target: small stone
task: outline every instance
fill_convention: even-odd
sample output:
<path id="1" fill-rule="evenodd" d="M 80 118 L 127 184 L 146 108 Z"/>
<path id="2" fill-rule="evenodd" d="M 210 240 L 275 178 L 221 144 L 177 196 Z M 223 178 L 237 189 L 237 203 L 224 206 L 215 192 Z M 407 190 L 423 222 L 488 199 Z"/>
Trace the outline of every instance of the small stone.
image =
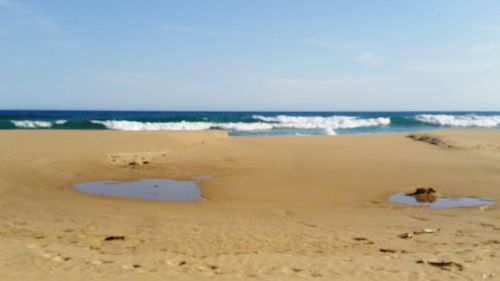
<path id="1" fill-rule="evenodd" d="M 125 240 L 125 236 L 108 236 L 103 240 L 107 241 L 120 240 Z"/>

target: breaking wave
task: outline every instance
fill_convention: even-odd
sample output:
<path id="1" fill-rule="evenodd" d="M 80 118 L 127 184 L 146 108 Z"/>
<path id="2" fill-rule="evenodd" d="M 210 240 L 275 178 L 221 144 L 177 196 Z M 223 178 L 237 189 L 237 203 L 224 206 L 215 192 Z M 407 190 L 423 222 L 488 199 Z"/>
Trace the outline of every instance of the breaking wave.
<path id="1" fill-rule="evenodd" d="M 340 129 L 350 129 L 363 127 L 386 126 L 391 123 L 391 119 L 386 117 L 372 118 L 362 118 L 350 116 L 331 116 L 327 117 L 317 116 L 295 116 L 281 115 L 274 117 L 270 117 L 255 115 L 252 118 L 266 122 L 269 122 L 275 126 L 281 128 L 313 129 L 322 129 L 328 135 L 334 135 L 336 134 L 335 130 Z"/>
<path id="2" fill-rule="evenodd" d="M 382 126 L 390 125 L 390 118 L 383 118 L 385 117 L 363 119 L 358 117 L 344 116 L 335 116 L 327 117 L 313 116 L 309 117 L 305 116 L 290 116 L 282 115 L 274 117 L 268 117 L 256 115 L 252 118 L 258 122 L 206 122 L 202 121 L 198 122 L 190 122 L 186 121 L 174 122 L 146 122 L 119 120 L 91 120 L 91 123 L 102 125 L 109 129 L 118 130 L 141 131 L 181 130 L 203 130 L 216 129 L 240 131 L 251 131 L 281 129 L 322 129 L 326 135 L 335 135 L 337 129 L 348 129 L 361 127 Z"/>
<path id="3" fill-rule="evenodd" d="M 91 120 L 91 123 L 102 125 L 109 129 L 117 130 L 140 131 L 151 131 L 174 130 L 200 130 L 219 129 L 243 131 L 264 130 L 273 129 L 273 126 L 269 124 L 261 122 L 257 123 L 244 123 L 240 122 L 228 123 L 200 122 L 190 122 L 186 121 L 174 122 L 142 122 L 136 121 L 114 120 L 108 120 L 104 121 L 96 120 Z"/>
<path id="4" fill-rule="evenodd" d="M 433 114 L 422 114 L 416 116 L 415 119 L 421 122 L 426 123 L 442 126 L 461 127 L 478 127 L 491 128 L 500 126 L 500 115 L 493 115 L 487 116 L 470 114 L 464 115 Z"/>
<path id="5" fill-rule="evenodd" d="M 53 121 L 47 121 L 27 120 L 13 120 L 9 121 L 16 127 L 21 128 L 27 128 L 31 129 L 42 128 L 51 128 L 54 124 L 58 125 L 62 125 L 66 123 L 68 121 L 66 120 L 58 120 L 51 122 Z"/>
<path id="6" fill-rule="evenodd" d="M 351 112 L 338 113 L 332 112 L 182 112 L 160 112 L 66 111 L 0 111 L 0 129 L 43 129 L 66 130 L 115 130 L 138 131 L 161 131 L 226 130 L 231 135 L 239 136 L 310 135 L 325 135 L 393 132 L 423 130 L 430 130 L 444 128 L 500 128 L 500 112 Z"/>
<path id="7" fill-rule="evenodd" d="M 63 125 L 63 124 L 67 123 L 67 120 L 59 120 L 55 121 L 55 124 L 59 125 Z"/>

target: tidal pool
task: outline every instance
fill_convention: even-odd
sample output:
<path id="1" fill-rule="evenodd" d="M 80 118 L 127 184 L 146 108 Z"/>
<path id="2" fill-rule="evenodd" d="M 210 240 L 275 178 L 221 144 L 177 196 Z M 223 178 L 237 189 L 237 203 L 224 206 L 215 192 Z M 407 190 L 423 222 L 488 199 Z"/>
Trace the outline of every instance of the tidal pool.
<path id="1" fill-rule="evenodd" d="M 432 208 L 449 208 L 468 207 L 472 207 L 488 205 L 492 205 L 495 203 L 493 199 L 488 198 L 474 197 L 436 197 L 432 200 L 424 201 L 415 196 L 411 196 L 404 193 L 397 193 L 389 197 L 389 201 L 392 203 L 399 203 L 416 206 L 424 206 Z"/>
<path id="2" fill-rule="evenodd" d="M 163 179 L 159 178 L 157 179 L 142 179 L 134 181 L 117 181 L 111 180 L 88 182 L 76 184 L 72 187 L 77 190 L 84 193 L 95 194 L 126 198 L 176 202 L 182 202 L 195 201 L 201 199 L 201 193 L 197 183 L 200 179 L 196 178 L 195 180 L 183 180 Z"/>

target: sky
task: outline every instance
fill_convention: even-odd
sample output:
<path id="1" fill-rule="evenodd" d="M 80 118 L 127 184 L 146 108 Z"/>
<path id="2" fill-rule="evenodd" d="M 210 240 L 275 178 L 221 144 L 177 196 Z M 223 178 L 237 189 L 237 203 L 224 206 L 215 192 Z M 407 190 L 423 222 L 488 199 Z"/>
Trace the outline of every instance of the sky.
<path id="1" fill-rule="evenodd" d="M 110 0 L 106 1 L 0 0 L 0 109 L 83 109 L 106 110 L 230 110 L 331 111 L 500 110 L 500 0 L 427 0 L 412 1 L 262 0 L 241 1 L 227 0 L 156 0 L 142 1 Z"/>

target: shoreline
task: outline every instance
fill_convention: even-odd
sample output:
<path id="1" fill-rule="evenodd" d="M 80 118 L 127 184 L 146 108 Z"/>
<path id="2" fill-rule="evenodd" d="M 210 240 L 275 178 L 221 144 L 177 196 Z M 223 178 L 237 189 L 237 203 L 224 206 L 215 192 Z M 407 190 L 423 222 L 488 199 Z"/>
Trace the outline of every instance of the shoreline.
<path id="1" fill-rule="evenodd" d="M 500 273 L 496 266 L 500 259 L 495 253 L 500 250 L 498 239 L 500 190 L 496 187 L 500 179 L 500 131 L 468 129 L 362 135 L 313 136 L 231 137 L 220 131 L 158 132 L 31 130 L 0 131 L 0 245 L 4 250 L 0 255 L 0 275 L 12 280 L 65 278 L 69 280 L 117 280 L 126 277 L 135 280 L 250 279 L 277 280 L 330 279 L 356 280 L 427 280 L 431 275 L 440 280 L 459 278 L 481 278 L 483 273 L 498 277 Z M 78 193 L 70 184 L 105 179 L 129 180 L 152 177 L 186 179 L 194 176 L 213 176 L 200 184 L 204 200 L 187 203 L 171 203 L 122 199 Z M 492 197 L 497 204 L 488 208 L 429 209 L 387 203 L 387 198 L 391 193 L 411 191 L 420 186 L 431 186 L 448 195 Z M 464 265 L 465 271 L 444 270 L 415 262 L 419 260 L 451 260 Z M 421 236 L 409 241 L 398 238 L 399 234 L 425 228 L 441 228 L 440 232 Z M 406 138 L 409 134 L 431 137 L 441 142 L 437 144 Z M 125 241 L 104 242 L 106 235 L 124 235 Z M 133 161 L 149 163 L 130 166 Z M 395 252 L 385 253 L 380 250 L 385 248 Z"/>

